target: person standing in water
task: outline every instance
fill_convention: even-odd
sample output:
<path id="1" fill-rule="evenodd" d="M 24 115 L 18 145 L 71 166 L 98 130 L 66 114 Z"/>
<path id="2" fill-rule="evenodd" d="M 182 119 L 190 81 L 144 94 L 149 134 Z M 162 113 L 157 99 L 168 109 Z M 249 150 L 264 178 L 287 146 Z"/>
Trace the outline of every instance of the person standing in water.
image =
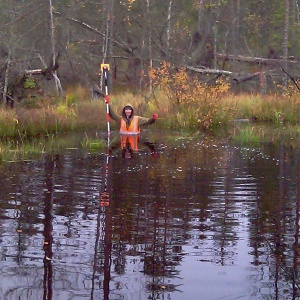
<path id="1" fill-rule="evenodd" d="M 133 152 L 138 152 L 138 144 L 140 131 L 140 127 L 144 127 L 153 124 L 157 120 L 158 116 L 157 114 L 153 114 L 152 118 L 146 118 L 139 116 L 135 116 L 133 108 L 131 104 L 127 104 L 123 107 L 121 116 L 117 115 L 109 105 L 109 114 L 112 119 L 120 124 L 120 134 L 122 153 L 123 158 L 132 158 Z M 105 97 L 106 104 L 109 104 L 109 98 Z"/>
<path id="2" fill-rule="evenodd" d="M 135 116 L 133 108 L 131 104 L 127 104 L 123 107 L 122 111 L 122 115 L 121 116 L 117 115 L 109 106 L 109 114 L 112 119 L 120 124 L 120 134 L 130 135 L 134 134 L 138 135 L 140 132 L 140 127 L 144 127 L 153 124 L 157 120 L 158 116 L 157 114 L 152 114 L 154 115 L 150 118 L 146 118 L 139 116 Z M 109 102 L 108 96 L 105 100 L 106 104 L 110 103 Z"/>

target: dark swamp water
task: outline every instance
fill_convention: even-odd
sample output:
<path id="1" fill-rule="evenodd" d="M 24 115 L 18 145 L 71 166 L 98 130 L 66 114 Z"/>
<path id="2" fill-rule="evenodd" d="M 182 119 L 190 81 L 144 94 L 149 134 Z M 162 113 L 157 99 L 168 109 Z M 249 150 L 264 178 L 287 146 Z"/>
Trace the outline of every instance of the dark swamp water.
<path id="1" fill-rule="evenodd" d="M 116 140 L 116 147 L 111 146 L 110 159 L 105 150 L 90 153 L 79 148 L 67 148 L 54 155 L 49 154 L 35 160 L 15 163 L 1 163 L 0 214 L 0 300 L 69 300 L 108 299 L 112 300 L 181 299 L 189 300 L 246 299 L 299 299 L 299 263 L 300 151 L 282 146 L 276 147 L 270 145 L 257 149 L 250 149 L 210 139 L 176 139 L 154 132 L 142 132 L 138 151 L 131 159 L 123 159 L 117 132 L 112 134 Z"/>

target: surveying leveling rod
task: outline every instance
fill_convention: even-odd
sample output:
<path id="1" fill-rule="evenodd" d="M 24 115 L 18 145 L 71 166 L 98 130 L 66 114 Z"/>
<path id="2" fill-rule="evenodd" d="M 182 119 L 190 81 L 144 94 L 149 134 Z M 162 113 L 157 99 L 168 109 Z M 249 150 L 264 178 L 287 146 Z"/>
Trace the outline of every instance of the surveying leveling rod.
<path id="1" fill-rule="evenodd" d="M 108 135 L 110 135 L 110 123 L 109 108 L 109 104 L 108 87 L 108 78 L 109 64 L 101 64 L 101 69 L 103 73 L 104 78 L 105 94 L 106 112 L 107 125 Z"/>

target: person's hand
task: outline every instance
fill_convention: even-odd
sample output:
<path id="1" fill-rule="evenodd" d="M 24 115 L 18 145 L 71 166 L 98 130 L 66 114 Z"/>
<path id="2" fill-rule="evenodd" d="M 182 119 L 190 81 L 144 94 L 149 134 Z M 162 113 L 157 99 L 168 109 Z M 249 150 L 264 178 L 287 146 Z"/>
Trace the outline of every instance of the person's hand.
<path id="1" fill-rule="evenodd" d="M 109 99 L 108 95 L 105 95 L 105 103 L 108 104 L 109 104 Z"/>
<path id="2" fill-rule="evenodd" d="M 153 114 L 152 118 L 155 120 L 157 120 L 158 116 L 158 114 Z"/>

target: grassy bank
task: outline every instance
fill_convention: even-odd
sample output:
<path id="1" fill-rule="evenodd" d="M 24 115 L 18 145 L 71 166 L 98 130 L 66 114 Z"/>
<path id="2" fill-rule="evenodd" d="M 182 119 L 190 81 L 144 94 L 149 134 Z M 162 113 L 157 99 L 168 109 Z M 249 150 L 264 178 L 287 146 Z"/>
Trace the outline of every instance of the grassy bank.
<path id="1" fill-rule="evenodd" d="M 156 126 L 169 129 L 194 133 L 199 132 L 212 132 L 220 128 L 233 125 L 233 121 L 241 119 L 260 124 L 273 124 L 278 127 L 295 126 L 299 125 L 300 105 L 300 100 L 298 96 L 293 99 L 287 97 L 272 95 L 265 96 L 261 95 L 234 95 L 228 93 L 222 97 L 207 96 L 193 101 L 174 105 L 167 96 L 160 92 L 154 97 L 147 101 L 140 95 L 129 93 L 110 95 L 110 106 L 120 115 L 123 105 L 130 102 L 133 106 L 136 114 L 149 118 L 154 113 L 158 113 L 159 117 Z M 30 106 L 26 101 L 17 105 L 14 109 L 0 108 L 0 138 L 13 137 L 23 138 L 40 136 L 69 131 L 91 129 L 106 129 L 106 108 L 103 99 L 92 99 L 86 90 L 79 88 L 74 90 L 61 99 L 43 99 L 31 100 Z M 117 124 L 112 121 L 113 128 L 118 128 Z"/>
<path id="2" fill-rule="evenodd" d="M 18 103 L 13 110 L 3 107 L 0 111 L 0 134 L 1 138 L 12 137 L 16 137 L 22 140 L 31 137 L 45 136 L 57 133 L 88 128 L 99 127 L 99 117 L 103 112 L 103 104 L 98 101 L 91 101 L 87 91 L 79 87 L 71 92 L 67 92 L 66 96 L 60 99 L 56 98 L 31 99 Z"/>
<path id="3" fill-rule="evenodd" d="M 300 132 L 299 122 L 300 100 L 299 93 L 292 87 L 288 87 L 279 95 L 263 95 L 253 94 L 235 95 L 229 92 L 229 88 L 221 81 L 217 87 L 209 87 L 193 85 L 185 86 L 181 89 L 176 85 L 164 87 L 160 86 L 152 96 L 129 93 L 121 93 L 109 95 L 111 106 L 119 115 L 124 104 L 131 103 L 135 109 L 136 114 L 149 118 L 154 113 L 158 113 L 159 118 L 155 126 L 159 128 L 167 129 L 195 134 L 215 134 L 221 130 L 234 140 L 246 143 L 256 143 L 266 141 L 295 141 L 299 138 Z M 94 129 L 106 131 L 106 108 L 103 99 L 92 99 L 89 91 L 81 87 L 77 87 L 66 91 L 66 96 L 60 99 L 56 98 L 30 99 L 17 104 L 14 109 L 0 108 L 0 135 L 2 142 L 0 146 L 0 154 L 9 146 L 3 142 L 8 138 L 17 140 L 17 143 L 10 143 L 9 148 L 20 147 L 32 138 L 50 136 L 60 133 L 74 131 Z M 256 124 L 273 124 L 273 131 Z M 82 144 L 91 144 L 95 146 L 95 142 L 89 142 L 89 136 Z M 111 125 L 113 130 L 117 130 L 119 126 L 112 121 Z M 42 151 L 39 145 L 36 151 Z M 236 120 L 243 120 L 243 122 L 236 122 Z"/>

